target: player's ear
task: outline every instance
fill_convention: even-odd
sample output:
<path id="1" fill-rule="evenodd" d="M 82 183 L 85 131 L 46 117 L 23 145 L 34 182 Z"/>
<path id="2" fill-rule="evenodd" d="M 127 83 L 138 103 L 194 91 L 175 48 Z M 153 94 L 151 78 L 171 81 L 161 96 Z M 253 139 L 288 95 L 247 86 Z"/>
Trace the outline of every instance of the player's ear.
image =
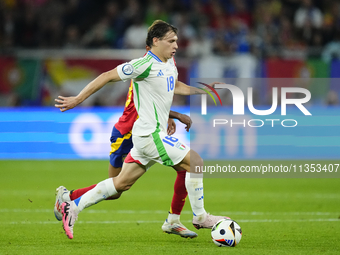
<path id="1" fill-rule="evenodd" d="M 154 46 L 158 46 L 159 38 L 155 37 L 153 39 L 153 44 Z"/>

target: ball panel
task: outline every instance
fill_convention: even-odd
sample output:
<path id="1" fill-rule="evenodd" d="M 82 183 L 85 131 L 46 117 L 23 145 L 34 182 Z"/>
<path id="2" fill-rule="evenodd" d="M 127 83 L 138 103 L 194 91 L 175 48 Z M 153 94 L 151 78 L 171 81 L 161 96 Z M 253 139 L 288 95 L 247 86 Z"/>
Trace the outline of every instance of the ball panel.
<path id="1" fill-rule="evenodd" d="M 216 223 L 213 227 L 211 231 L 211 236 L 213 241 L 217 246 L 222 247 L 233 247 L 237 245 L 240 241 L 242 236 L 242 232 L 240 227 L 235 221 L 228 219 L 223 219 Z"/>

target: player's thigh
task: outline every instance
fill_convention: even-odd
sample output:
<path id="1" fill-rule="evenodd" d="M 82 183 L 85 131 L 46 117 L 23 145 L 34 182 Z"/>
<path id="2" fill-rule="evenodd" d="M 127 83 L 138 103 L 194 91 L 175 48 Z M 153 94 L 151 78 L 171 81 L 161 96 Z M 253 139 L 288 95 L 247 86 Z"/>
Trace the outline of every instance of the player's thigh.
<path id="1" fill-rule="evenodd" d="M 199 154 L 193 150 L 192 150 L 185 144 L 179 139 L 174 136 L 169 136 L 162 133 L 160 133 L 160 137 L 165 149 L 169 156 L 172 160 L 175 166 L 179 169 L 183 169 L 189 172 L 197 172 L 197 169 L 200 169 L 201 166 L 203 166 L 203 161 Z"/>
<path id="2" fill-rule="evenodd" d="M 193 150 L 190 150 L 185 156 L 181 162 L 176 166 L 183 169 L 184 169 L 189 172 L 197 172 L 201 169 L 202 169 L 203 164 L 203 160 L 197 152 Z"/>
<path id="3" fill-rule="evenodd" d="M 178 165 L 174 165 L 173 167 L 172 165 L 173 169 L 174 169 L 178 172 L 182 171 L 186 171 L 186 170 Z"/>
<path id="4" fill-rule="evenodd" d="M 113 178 L 114 184 L 116 188 L 117 191 L 120 192 L 128 190 L 146 171 L 144 167 L 143 166 L 136 163 L 124 163 L 122 169 L 120 173 L 117 177 Z"/>
<path id="5" fill-rule="evenodd" d="M 109 163 L 108 176 L 110 178 L 112 178 L 118 176 L 121 171 L 122 168 L 120 167 L 114 167 L 110 164 Z"/>

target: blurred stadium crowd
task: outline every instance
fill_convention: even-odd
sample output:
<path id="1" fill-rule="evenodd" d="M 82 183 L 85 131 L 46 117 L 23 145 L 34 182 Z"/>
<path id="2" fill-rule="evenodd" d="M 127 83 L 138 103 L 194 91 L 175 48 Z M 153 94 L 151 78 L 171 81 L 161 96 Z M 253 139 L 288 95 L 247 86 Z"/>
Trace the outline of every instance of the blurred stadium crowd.
<path id="1" fill-rule="evenodd" d="M 290 48 L 299 48 L 312 47 L 316 48 L 316 53 L 322 53 L 317 49 L 333 42 L 340 42 L 340 0 L 182 0 L 178 1 L 172 0 L 163 1 L 159 0 L 129 0 L 125 1 L 111 0 L 4 0 L 0 2 L 1 38 L 1 49 L 17 47 L 22 48 L 126 48 L 144 48 L 146 28 L 156 19 L 162 19 L 178 27 L 180 32 L 179 41 L 180 55 L 195 56 L 213 53 L 226 55 L 235 52 L 251 52 L 265 56 L 274 54 L 278 52 L 279 47 Z"/>
<path id="2" fill-rule="evenodd" d="M 232 62 L 238 73 L 237 77 L 241 78 L 264 77 L 254 73 L 258 67 L 255 63 L 262 59 L 270 59 L 274 57 L 305 60 L 309 58 L 319 58 L 325 63 L 330 63 L 335 59 L 340 59 L 340 0 L 177 0 L 128 0 L 124 1 L 112 0 L 2 0 L 0 4 L 0 58 L 21 49 L 43 50 L 54 49 L 144 49 L 147 30 L 148 26 L 156 19 L 161 19 L 169 22 L 179 28 L 179 49 L 175 57 L 192 61 L 213 56 L 232 58 Z M 196 68 L 201 74 L 205 69 L 210 75 L 212 71 L 205 67 L 222 60 L 212 60 L 206 59 Z M 216 73 L 214 77 L 226 77 L 234 75 L 225 72 L 224 67 Z M 332 91 L 330 97 L 335 98 L 337 103 L 337 94 Z M 6 89 L 1 89 L 0 83 L 0 96 L 5 93 Z M 195 76 L 191 67 L 188 76 Z M 1 103 L 0 105 L 11 105 L 11 103 Z M 202 74 L 195 77 L 206 77 Z"/>

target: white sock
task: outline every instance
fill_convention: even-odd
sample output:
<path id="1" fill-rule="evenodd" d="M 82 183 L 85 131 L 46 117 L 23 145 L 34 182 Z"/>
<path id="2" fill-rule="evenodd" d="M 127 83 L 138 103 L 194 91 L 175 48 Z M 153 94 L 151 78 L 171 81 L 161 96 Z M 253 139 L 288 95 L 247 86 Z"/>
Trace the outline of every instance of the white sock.
<path id="1" fill-rule="evenodd" d="M 180 221 L 180 215 L 176 214 L 173 214 L 169 213 L 167 220 L 170 224 L 175 223 L 179 223 Z"/>
<path id="2" fill-rule="evenodd" d="M 109 197 L 118 193 L 115 188 L 112 177 L 97 184 L 94 188 L 90 190 L 80 197 L 74 200 L 78 208 L 79 212 L 86 208 L 103 200 L 104 200 Z"/>
<path id="3" fill-rule="evenodd" d="M 201 216 L 205 217 L 206 213 L 205 208 L 204 210 L 203 187 L 203 178 L 201 174 L 196 174 L 187 172 L 186 174 L 185 183 L 192 210 L 194 215 L 200 217 Z"/>

